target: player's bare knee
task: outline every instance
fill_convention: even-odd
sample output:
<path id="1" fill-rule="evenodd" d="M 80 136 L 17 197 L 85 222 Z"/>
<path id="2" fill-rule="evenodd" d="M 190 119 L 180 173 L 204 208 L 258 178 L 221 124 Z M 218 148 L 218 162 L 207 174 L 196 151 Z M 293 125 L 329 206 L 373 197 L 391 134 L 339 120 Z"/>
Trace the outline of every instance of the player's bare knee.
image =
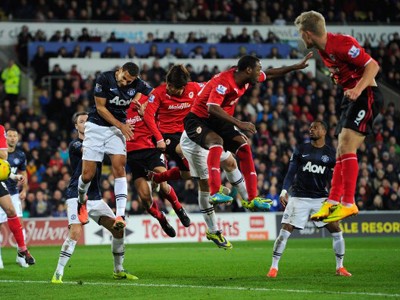
<path id="1" fill-rule="evenodd" d="M 171 188 L 167 182 L 163 182 L 161 183 L 160 184 L 160 191 L 165 194 L 169 194 Z"/>
<path id="2" fill-rule="evenodd" d="M 200 179 L 198 183 L 199 185 L 199 190 L 202 192 L 209 192 L 209 188 L 208 179 Z"/>
<path id="3" fill-rule="evenodd" d="M 223 161 L 221 161 L 221 166 L 223 170 L 227 172 L 231 172 L 235 170 L 237 168 L 237 164 L 235 159 L 234 159 L 232 155 L 230 155 L 229 158 Z"/>
<path id="4" fill-rule="evenodd" d="M 330 233 L 341 232 L 341 229 L 339 225 L 339 222 L 331 222 L 326 225 L 326 228 Z"/>
<path id="5" fill-rule="evenodd" d="M 5 212 L 7 216 L 8 217 L 12 217 L 16 216 L 16 212 L 14 207 L 11 205 L 9 205 L 3 208 L 3 209 Z"/>
<path id="6" fill-rule="evenodd" d="M 80 224 L 72 224 L 70 227 L 69 235 L 70 239 L 77 241 L 78 241 L 81 236 L 82 230 L 82 225 Z"/>

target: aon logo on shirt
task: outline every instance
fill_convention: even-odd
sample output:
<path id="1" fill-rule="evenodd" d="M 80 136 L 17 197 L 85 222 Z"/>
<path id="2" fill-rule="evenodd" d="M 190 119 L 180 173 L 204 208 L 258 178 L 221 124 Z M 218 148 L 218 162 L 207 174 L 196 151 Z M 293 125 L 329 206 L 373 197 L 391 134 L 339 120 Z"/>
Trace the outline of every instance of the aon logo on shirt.
<path id="1" fill-rule="evenodd" d="M 312 164 L 311 162 L 307 162 L 307 164 L 303 167 L 303 171 L 309 171 L 307 172 L 315 173 L 324 174 L 324 172 L 326 168 L 326 166 L 321 166 Z"/>
<path id="2" fill-rule="evenodd" d="M 112 99 L 111 99 L 109 103 L 112 104 L 114 104 L 118 106 L 128 106 L 131 102 L 132 99 L 127 100 L 121 99 L 117 96 Z"/>

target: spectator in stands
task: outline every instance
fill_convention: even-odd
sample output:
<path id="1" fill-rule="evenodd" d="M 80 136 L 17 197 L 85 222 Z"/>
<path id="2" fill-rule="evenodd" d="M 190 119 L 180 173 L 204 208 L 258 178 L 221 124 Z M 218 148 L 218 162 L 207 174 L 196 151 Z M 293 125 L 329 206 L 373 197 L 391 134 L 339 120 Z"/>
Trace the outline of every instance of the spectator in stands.
<path id="1" fill-rule="evenodd" d="M 208 51 L 204 56 L 204 58 L 211 59 L 219 59 L 224 57 L 218 52 L 216 47 L 214 46 L 210 46 Z"/>
<path id="2" fill-rule="evenodd" d="M 158 52 L 158 48 L 157 44 L 152 44 L 150 47 L 149 52 L 143 57 L 146 58 L 157 58 L 157 59 L 161 58 L 162 55 Z"/>
<path id="3" fill-rule="evenodd" d="M 82 57 L 85 58 L 92 58 L 93 52 L 93 51 L 92 47 L 88 46 L 86 46 L 83 52 L 83 53 Z"/>
<path id="4" fill-rule="evenodd" d="M 47 39 L 45 34 L 44 31 L 43 31 L 39 29 L 40 30 L 37 30 L 34 37 L 34 41 L 39 42 L 45 42 Z"/>
<path id="5" fill-rule="evenodd" d="M 173 55 L 172 49 L 171 47 L 167 47 L 164 49 L 164 53 L 162 54 L 162 58 L 169 60 L 177 59 L 176 58 L 174 54 Z"/>
<path id="6" fill-rule="evenodd" d="M 245 55 L 247 55 L 247 48 L 245 46 L 241 46 L 238 48 L 238 52 L 235 57 L 235 58 L 239 58 Z"/>
<path id="7" fill-rule="evenodd" d="M 20 85 L 21 73 L 20 69 L 13 59 L 10 59 L 8 62 L 7 67 L 3 70 L 1 74 L 1 78 L 4 82 L 4 85 L 6 96 L 12 106 L 16 105 L 17 103 L 20 91 Z"/>
<path id="8" fill-rule="evenodd" d="M 251 38 L 250 35 L 249 35 L 246 27 L 244 27 L 241 32 L 236 38 L 236 42 L 239 43 L 249 43 Z"/>
<path id="9" fill-rule="evenodd" d="M 174 52 L 174 56 L 179 59 L 186 58 L 188 57 L 184 54 L 184 53 L 182 49 L 183 48 L 177 47 L 176 47 Z"/>
<path id="10" fill-rule="evenodd" d="M 70 28 L 66 28 L 65 27 L 64 32 L 62 39 L 63 42 L 69 42 L 74 41 L 74 38 L 72 37 Z"/>
<path id="11" fill-rule="evenodd" d="M 281 42 L 280 41 L 280 39 L 271 31 L 269 31 L 267 35 L 267 40 L 266 38 L 265 43 L 273 43 L 273 44 Z"/>
<path id="12" fill-rule="evenodd" d="M 52 42 L 60 42 L 62 41 L 62 37 L 61 32 L 60 30 L 56 30 L 54 34 L 50 37 L 49 41 Z"/>
<path id="13" fill-rule="evenodd" d="M 90 42 L 91 40 L 91 35 L 90 37 L 89 32 L 87 28 L 85 27 L 81 29 L 81 34 L 78 38 L 78 41 L 81 42 Z"/>
<path id="14" fill-rule="evenodd" d="M 264 41 L 259 31 L 260 30 L 255 29 L 254 31 L 253 29 L 251 40 L 250 38 L 250 43 L 256 44 L 260 44 L 264 42 Z"/>
<path id="15" fill-rule="evenodd" d="M 155 43 L 162 42 L 162 40 L 158 38 L 155 38 L 153 33 L 152 32 L 148 32 L 147 35 L 147 40 L 146 38 L 145 43 Z"/>
<path id="16" fill-rule="evenodd" d="M 58 49 L 57 53 L 57 57 L 60 58 L 65 58 L 69 57 L 69 55 L 67 51 L 66 47 L 62 47 Z"/>
<path id="17" fill-rule="evenodd" d="M 192 31 L 188 33 L 188 36 L 186 40 L 186 43 L 200 43 L 207 42 L 203 39 L 199 38 L 197 38 L 197 33 Z"/>
<path id="18" fill-rule="evenodd" d="M 220 43 L 235 43 L 236 41 L 236 37 L 233 35 L 232 30 L 230 27 L 227 27 L 225 31 L 225 35 L 223 35 L 220 39 Z"/>
<path id="19" fill-rule="evenodd" d="M 136 53 L 136 49 L 135 46 L 130 46 L 126 55 L 125 58 L 136 59 L 141 57 Z"/>
<path id="20" fill-rule="evenodd" d="M 273 59 L 281 59 L 283 58 L 281 54 L 279 52 L 279 48 L 277 47 L 273 47 L 272 46 L 271 51 L 266 57 L 266 58 Z"/>
<path id="21" fill-rule="evenodd" d="M 169 43 L 178 43 L 178 41 L 175 36 L 175 32 L 174 31 L 170 31 L 169 35 L 168 36 L 164 41 L 164 42 Z"/>
<path id="22" fill-rule="evenodd" d="M 22 25 L 21 31 L 18 35 L 17 50 L 19 62 L 24 66 L 27 66 L 28 61 L 27 58 L 28 43 L 32 41 L 33 41 L 33 37 L 29 31 L 29 29 L 26 25 Z"/>
<path id="23" fill-rule="evenodd" d="M 79 58 L 83 57 L 80 46 L 79 44 L 78 44 L 74 46 L 73 50 L 69 55 L 69 57 L 74 58 Z"/>
<path id="24" fill-rule="evenodd" d="M 120 53 L 118 52 L 114 52 L 113 48 L 111 46 L 107 46 L 104 51 L 101 55 L 101 58 L 120 58 Z"/>
<path id="25" fill-rule="evenodd" d="M 30 215 L 32 217 L 46 217 L 50 216 L 51 208 L 46 195 L 40 190 L 37 190 L 35 194 L 35 199 L 32 204 Z"/>
<path id="26" fill-rule="evenodd" d="M 117 38 L 115 34 L 115 32 L 111 32 L 110 36 L 107 40 L 107 42 L 125 42 L 125 39 L 123 38 Z"/>
<path id="27" fill-rule="evenodd" d="M 204 55 L 203 51 L 203 47 L 199 45 L 197 46 L 190 52 L 188 56 L 189 58 L 198 59 L 203 59 Z"/>

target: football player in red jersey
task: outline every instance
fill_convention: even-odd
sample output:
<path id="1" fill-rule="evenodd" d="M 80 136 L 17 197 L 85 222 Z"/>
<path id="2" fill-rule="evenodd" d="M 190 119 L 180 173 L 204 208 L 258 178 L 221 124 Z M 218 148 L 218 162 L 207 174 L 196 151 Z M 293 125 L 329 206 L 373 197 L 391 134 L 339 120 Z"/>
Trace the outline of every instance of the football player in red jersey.
<path id="1" fill-rule="evenodd" d="M 171 237 L 176 235 L 174 228 L 168 222 L 164 214 L 159 210 L 156 202 L 152 198 L 152 191 L 147 181 L 147 170 L 151 170 L 157 172 L 166 172 L 164 159 L 164 155 L 161 150 L 156 148 L 152 140 L 153 136 L 143 120 L 143 116 L 147 105 L 148 100 L 146 96 L 142 96 L 139 100 L 135 97 L 127 111 L 127 123 L 134 127 L 134 136 L 132 140 L 127 141 L 127 163 L 131 170 L 135 188 L 144 205 L 149 213 L 158 220 L 165 233 Z M 173 188 L 166 182 L 160 183 L 160 196 L 169 201 L 180 220 L 185 227 L 190 226 L 190 220 L 179 201 Z"/>
<path id="2" fill-rule="evenodd" d="M 249 198 L 242 202 L 244 207 L 254 210 L 270 210 L 269 200 L 257 196 L 257 177 L 250 147 L 243 135 L 237 129 L 256 133 L 255 124 L 248 122 L 243 122 L 233 117 L 236 105 L 240 98 L 250 86 L 269 77 L 281 76 L 291 71 L 306 68 L 308 59 L 313 55 L 309 53 L 300 63 L 285 67 L 269 69 L 266 74 L 262 72 L 260 60 L 254 56 L 247 55 L 240 58 L 237 66 L 216 75 L 205 85 L 199 93 L 189 113 L 184 120 L 184 128 L 189 138 L 202 147 L 209 150 L 207 161 L 209 177 L 210 195 L 211 202 L 219 203 L 231 201 L 230 197 L 218 192 L 221 184 L 220 171 L 220 160 L 221 154 L 224 149 L 235 154 L 240 163 L 240 168 L 244 177 Z"/>
<path id="3" fill-rule="evenodd" d="M 11 197 L 6 187 L 5 182 L 1 181 L 0 184 L 0 206 L 6 214 L 7 222 L 10 230 L 13 234 L 18 246 L 18 256 L 25 259 L 25 262 L 29 265 L 35 264 L 35 260 L 28 250 L 26 246 L 23 233 L 21 224 L 14 207 L 12 202 Z M 7 144 L 5 128 L 0 124 L 0 164 L 3 170 L 3 164 L 9 165 L 7 161 L 8 153 L 8 148 Z M 21 175 L 10 173 L 8 177 L 23 184 L 25 181 L 25 177 Z M 0 259 L 0 269 L 3 269 L 3 264 Z"/>
<path id="4" fill-rule="evenodd" d="M 322 220 L 326 222 L 332 222 L 340 220 L 358 213 L 358 209 L 355 204 L 354 197 L 358 173 L 358 163 L 356 153 L 367 135 L 371 132 L 373 122 L 383 106 L 383 97 L 377 86 L 375 78 L 379 70 L 379 65 L 359 44 L 356 39 L 348 35 L 330 33 L 326 30 L 324 17 L 320 13 L 313 11 L 304 12 L 294 21 L 305 44 L 308 49 L 313 48 L 317 49 L 324 63 L 330 71 L 333 81 L 344 88 L 344 97 L 341 103 L 341 115 L 336 131 L 338 138 L 337 157 L 329 197 L 318 212 L 310 217 L 314 220 Z"/>
<path id="5" fill-rule="evenodd" d="M 182 65 L 173 65 L 166 75 L 166 82 L 157 87 L 148 98 L 148 103 L 144 115 L 144 121 L 156 140 L 158 150 L 165 151 L 169 158 L 176 162 L 177 166 L 164 173 L 151 173 L 152 179 L 158 183 L 168 180 L 185 179 L 189 179 L 190 175 L 187 161 L 183 156 L 182 151 L 179 145 L 181 135 L 184 129 L 183 120 L 189 112 L 193 102 L 198 93 L 204 84 L 190 81 L 190 74 L 186 68 Z"/>

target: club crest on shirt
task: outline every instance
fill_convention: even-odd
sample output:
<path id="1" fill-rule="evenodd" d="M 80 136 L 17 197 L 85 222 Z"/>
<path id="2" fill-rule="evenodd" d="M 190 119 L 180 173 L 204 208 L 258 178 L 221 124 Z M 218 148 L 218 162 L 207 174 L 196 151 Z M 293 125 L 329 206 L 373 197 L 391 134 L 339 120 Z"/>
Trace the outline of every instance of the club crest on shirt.
<path id="1" fill-rule="evenodd" d="M 98 83 L 96 83 L 95 88 L 95 92 L 99 93 L 102 92 L 102 86 Z"/>
<path id="2" fill-rule="evenodd" d="M 226 87 L 222 85 L 218 85 L 216 89 L 217 93 L 222 94 L 220 95 L 224 95 L 226 93 L 227 87 Z"/>
<path id="3" fill-rule="evenodd" d="M 196 133 L 199 134 L 202 132 L 202 128 L 200 126 L 196 128 Z"/>
<path id="4" fill-rule="evenodd" d="M 194 95 L 193 91 L 192 93 L 191 91 L 188 95 L 190 99 L 192 99 Z"/>
<path id="5" fill-rule="evenodd" d="M 165 142 L 166 145 L 170 145 L 171 141 L 170 139 L 166 139 Z"/>
<path id="6" fill-rule="evenodd" d="M 131 88 L 129 90 L 128 88 L 127 94 L 130 96 L 134 96 L 136 91 L 135 89 Z"/>
<path id="7" fill-rule="evenodd" d="M 15 165 L 18 165 L 20 163 L 20 159 L 19 158 L 15 158 L 13 161 Z"/>
<path id="8" fill-rule="evenodd" d="M 334 55 L 333 54 L 329 54 L 329 57 L 332 61 L 336 61 L 336 59 Z"/>
<path id="9" fill-rule="evenodd" d="M 329 156 L 325 155 L 324 154 L 321 158 L 322 162 L 327 163 L 329 160 Z"/>
<path id="10" fill-rule="evenodd" d="M 357 58 L 355 57 L 359 56 L 360 52 L 360 49 L 358 48 L 354 45 L 353 45 L 348 52 L 348 55 L 352 58 Z"/>

